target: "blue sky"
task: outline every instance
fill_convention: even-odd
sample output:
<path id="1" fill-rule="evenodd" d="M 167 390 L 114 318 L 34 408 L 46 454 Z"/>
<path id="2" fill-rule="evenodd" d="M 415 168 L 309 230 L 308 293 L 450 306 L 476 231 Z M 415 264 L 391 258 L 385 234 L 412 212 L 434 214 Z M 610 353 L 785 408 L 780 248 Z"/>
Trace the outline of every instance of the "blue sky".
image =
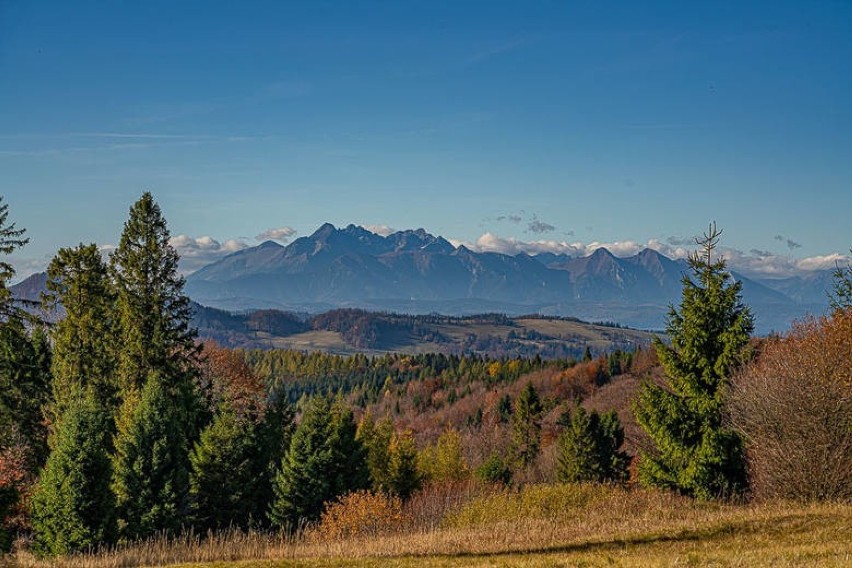
<path id="1" fill-rule="evenodd" d="M 162 205 L 187 269 L 257 241 L 256 237 L 274 228 L 283 240 L 312 233 L 322 222 L 425 229 L 486 250 L 561 250 L 580 254 L 604 243 L 625 254 L 649 244 L 671 255 L 683 254 L 681 242 L 717 220 L 734 264 L 757 273 L 781 274 L 830 265 L 852 245 L 852 3 L 848 2 L 289 2 L 0 2 L 0 187 L 15 221 L 27 229 L 32 242 L 14 257 L 21 276 L 43 266 L 57 248 L 81 242 L 115 243 L 131 202 L 150 189 Z"/>

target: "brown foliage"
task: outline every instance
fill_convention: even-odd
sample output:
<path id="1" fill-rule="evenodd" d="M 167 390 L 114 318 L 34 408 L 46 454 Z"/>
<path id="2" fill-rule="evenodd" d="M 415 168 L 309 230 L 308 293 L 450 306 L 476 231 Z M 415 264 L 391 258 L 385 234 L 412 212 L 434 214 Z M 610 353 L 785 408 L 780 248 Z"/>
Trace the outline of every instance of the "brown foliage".
<path id="1" fill-rule="evenodd" d="M 810 319 L 796 325 L 788 336 L 767 341 L 760 356 L 735 379 L 730 398 L 731 420 L 746 439 L 752 485 L 756 496 L 804 499 L 852 499 L 852 309 L 827 318 Z"/>
<path id="2" fill-rule="evenodd" d="M 252 417 L 257 420 L 262 419 L 265 397 L 265 388 L 261 380 L 246 362 L 241 352 L 221 347 L 214 342 L 205 342 L 204 347 L 204 356 L 201 372 L 203 390 L 208 394 L 208 402 L 213 409 L 224 402 L 241 417 Z"/>
<path id="3" fill-rule="evenodd" d="M 402 503 L 399 497 L 389 496 L 383 493 L 363 490 L 342 496 L 336 501 L 328 505 L 322 515 L 318 525 L 309 534 L 310 538 L 321 541 L 336 540 L 364 536 L 373 537 L 398 531 L 402 525 Z"/>

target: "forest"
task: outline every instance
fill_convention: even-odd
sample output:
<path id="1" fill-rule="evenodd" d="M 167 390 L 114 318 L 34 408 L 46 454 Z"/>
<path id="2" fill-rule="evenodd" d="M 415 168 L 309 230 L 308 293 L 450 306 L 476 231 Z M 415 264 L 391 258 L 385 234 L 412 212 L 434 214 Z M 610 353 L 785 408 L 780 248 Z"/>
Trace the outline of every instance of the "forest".
<path id="1" fill-rule="evenodd" d="M 671 307 L 664 338 L 628 347 L 489 355 L 486 349 L 420 353 L 337 354 L 286 349 L 235 348 L 198 335 L 196 310 L 185 293 L 165 217 L 150 192 L 132 205 L 116 250 L 105 259 L 94 243 L 60 249 L 48 267 L 47 290 L 39 307 L 13 297 L 9 290 L 15 269 L 0 259 L 0 550 L 28 566 L 65 558 L 69 563 L 141 549 L 142 543 L 220 551 L 203 559 L 275 558 L 274 548 L 367 538 L 378 547 L 388 535 L 463 534 L 462 527 L 497 531 L 507 523 L 526 522 L 544 510 L 560 523 L 579 507 L 617 510 L 631 502 L 636 510 L 622 511 L 624 520 L 663 515 L 662 531 L 681 531 L 682 510 L 710 516 L 765 514 L 779 503 L 849 504 L 852 493 L 852 266 L 837 266 L 830 313 L 796 323 L 786 335 L 754 337 L 754 318 L 717 252 L 721 231 L 711 224 L 691 258 L 680 305 Z M 319 328 L 339 332 L 357 347 L 375 347 L 402 333 L 442 341 L 434 325 L 448 323 L 448 316 L 401 316 L 340 309 L 308 320 L 270 310 L 251 313 L 251 329 L 283 335 Z M 27 244 L 26 233 L 11 220 L 8 205 L 0 201 L 0 253 L 8 255 Z M 208 328 L 232 316 L 214 311 L 201 314 Z M 512 326 L 512 321 L 499 314 L 480 316 L 481 323 Z M 487 552 L 487 546 L 440 543 L 455 550 Z M 169 561 L 196 561 L 201 557 L 176 553 Z M 831 513 L 848 524 L 849 510 Z M 424 543 L 423 554 L 442 552 Z"/>

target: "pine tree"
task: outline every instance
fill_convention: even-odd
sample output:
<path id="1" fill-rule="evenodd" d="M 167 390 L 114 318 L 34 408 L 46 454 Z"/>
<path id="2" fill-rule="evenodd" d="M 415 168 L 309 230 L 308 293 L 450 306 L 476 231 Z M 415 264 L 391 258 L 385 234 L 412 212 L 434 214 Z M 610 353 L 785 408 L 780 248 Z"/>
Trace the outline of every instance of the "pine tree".
<path id="1" fill-rule="evenodd" d="M 521 392 L 516 400 L 512 420 L 512 449 L 515 460 L 520 467 L 526 467 L 532 464 L 538 456 L 540 444 L 541 422 L 542 406 L 537 392 L 530 381 Z"/>
<path id="2" fill-rule="evenodd" d="M 11 255 L 15 250 L 24 246 L 29 242 L 28 238 L 23 237 L 25 230 L 16 228 L 15 223 L 8 223 L 8 204 L 3 203 L 3 196 L 0 196 L 0 255 Z M 0 322 L 12 319 L 21 319 L 23 313 L 15 304 L 8 286 L 15 275 L 14 267 L 0 257 Z"/>
<path id="3" fill-rule="evenodd" d="M 294 529 L 304 522 L 319 519 L 324 503 L 348 492 L 366 488 L 369 484 L 369 476 L 363 446 L 355 437 L 355 426 L 351 411 L 339 400 L 333 404 L 325 397 L 318 396 L 309 400 L 305 405 L 301 421 L 293 434 L 289 448 L 274 479 L 273 488 L 275 497 L 269 511 L 269 519 L 277 526 Z"/>
<path id="4" fill-rule="evenodd" d="M 655 346 L 666 377 L 665 388 L 648 381 L 642 384 L 634 410 L 638 423 L 649 435 L 655 446 L 651 451 L 642 451 L 639 468 L 640 480 L 645 484 L 673 489 L 685 494 L 703 498 L 733 495 L 743 490 L 746 483 L 743 447 L 740 437 L 722 422 L 722 408 L 729 377 L 740 362 L 754 326 L 750 310 L 741 303 L 742 282 L 732 282 L 724 260 L 712 258 L 721 233 L 713 223 L 708 233 L 696 241 L 704 250 L 690 256 L 689 263 L 694 279 L 687 274 L 683 279 L 683 296 L 679 309 L 671 308 L 666 326 L 671 346 L 656 340 Z"/>
<path id="5" fill-rule="evenodd" d="M 181 528 L 189 513 L 188 444 L 183 427 L 186 422 L 183 409 L 175 398 L 168 393 L 161 378 L 152 373 L 137 396 L 134 390 L 124 401 L 119 413 L 115 443 L 113 490 L 116 495 L 120 534 L 125 539 L 145 538 L 161 531 L 174 532 Z"/>
<path id="6" fill-rule="evenodd" d="M 75 389 L 65 402 L 65 409 L 58 422 L 54 438 L 54 447 L 42 472 L 31 503 L 32 524 L 35 534 L 35 549 L 43 554 L 62 555 L 82 551 L 104 544 L 111 544 L 116 537 L 115 499 L 110 489 L 111 466 L 107 451 L 109 415 L 101 407 L 91 390 L 84 396 L 80 389 Z"/>
<path id="7" fill-rule="evenodd" d="M 564 421 L 567 426 L 556 442 L 558 447 L 556 474 L 558 480 L 562 482 L 590 482 L 621 481 L 625 479 L 628 460 L 627 455 L 619 451 L 624 439 L 624 433 L 616 413 L 611 411 L 602 415 L 594 411 L 589 413 L 578 405 L 574 410 L 567 413 Z"/>
<path id="8" fill-rule="evenodd" d="M 434 446 L 425 447 L 418 455 L 418 468 L 422 477 L 428 480 L 437 482 L 458 481 L 468 478 L 470 473 L 468 465 L 464 459 L 461 436 L 457 430 L 449 426 L 439 437 Z"/>
<path id="9" fill-rule="evenodd" d="M 233 410 L 225 408 L 220 411 L 202 432 L 190 455 L 190 495 L 195 525 L 203 530 L 233 527 L 248 528 L 256 507 L 259 485 L 264 480 L 258 475 L 257 463 L 261 449 L 258 443 L 258 427 L 251 420 L 241 419 Z"/>
<path id="10" fill-rule="evenodd" d="M 119 360 L 119 375 L 124 391 L 140 389 L 152 371 L 178 390 L 187 390 L 186 382 L 196 371 L 200 347 L 194 342 L 197 334 L 190 324 L 192 314 L 189 299 L 183 294 L 184 280 L 178 273 L 178 255 L 170 243 L 170 235 L 160 209 L 150 193 L 146 192 L 132 207 L 118 246 L 112 255 L 110 268 L 116 291 L 120 343 Z"/>
<path id="11" fill-rule="evenodd" d="M 388 470 L 387 491 L 405 500 L 420 487 L 421 479 L 417 466 L 417 451 L 412 431 L 408 430 L 402 433 L 394 433 L 388 449 L 389 458 L 388 463 Z"/>
<path id="12" fill-rule="evenodd" d="M 54 415 L 61 414 L 72 390 L 92 386 L 100 404 L 110 411 L 115 411 L 117 390 L 115 382 L 116 356 L 114 311 L 114 296 L 105 265 L 96 244 L 80 245 L 73 249 L 61 248 L 48 267 L 47 294 L 44 299 L 45 307 L 57 312 L 61 306 L 65 316 L 56 322 L 50 331 L 53 347 L 52 371 L 53 381 Z"/>

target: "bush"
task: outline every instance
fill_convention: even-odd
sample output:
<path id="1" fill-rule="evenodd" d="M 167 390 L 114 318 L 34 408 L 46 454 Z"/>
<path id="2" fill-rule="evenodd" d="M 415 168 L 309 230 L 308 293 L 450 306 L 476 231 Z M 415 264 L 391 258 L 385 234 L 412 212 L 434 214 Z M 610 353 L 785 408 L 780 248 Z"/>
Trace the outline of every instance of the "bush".
<path id="1" fill-rule="evenodd" d="M 504 459 L 498 454 L 492 454 L 489 458 L 484 461 L 475 471 L 477 477 L 482 481 L 486 483 L 498 483 L 506 485 L 510 483 L 512 476 L 511 469 Z"/>
<path id="2" fill-rule="evenodd" d="M 781 497 L 807 500 L 824 499 L 852 499 L 852 310 L 837 311 L 832 318 L 812 319 L 796 325 L 787 337 L 770 341 L 758 359 L 736 378 L 730 398 L 730 413 L 732 421 L 746 439 L 749 471 L 754 494 L 759 497 Z"/>
<path id="3" fill-rule="evenodd" d="M 364 536 L 372 537 L 399 530 L 402 524 L 402 502 L 400 498 L 366 490 L 346 494 L 327 506 L 322 515 L 318 525 L 311 534 L 314 539 L 323 540 L 333 540 Z"/>

